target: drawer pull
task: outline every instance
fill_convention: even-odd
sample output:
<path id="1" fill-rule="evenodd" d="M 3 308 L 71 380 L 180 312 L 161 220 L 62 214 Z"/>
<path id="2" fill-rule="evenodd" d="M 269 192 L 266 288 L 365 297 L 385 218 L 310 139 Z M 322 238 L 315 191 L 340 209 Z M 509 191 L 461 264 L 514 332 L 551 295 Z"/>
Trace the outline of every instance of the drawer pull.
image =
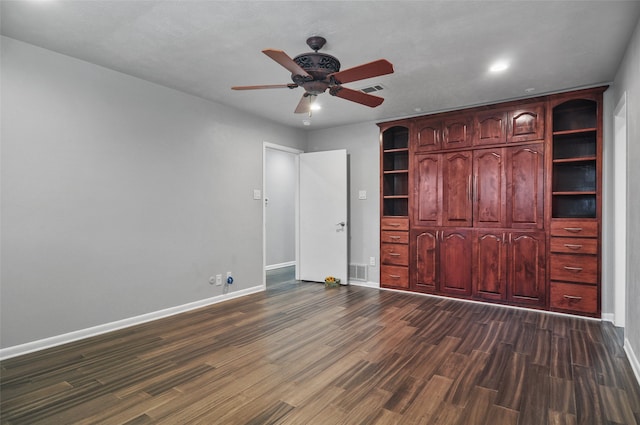
<path id="1" fill-rule="evenodd" d="M 402 276 L 396 275 L 389 275 L 389 277 L 394 279 L 398 279 Z"/>
<path id="2" fill-rule="evenodd" d="M 573 244 L 564 244 L 565 247 L 573 250 L 577 250 L 581 249 L 583 245 Z"/>
<path id="3" fill-rule="evenodd" d="M 563 297 L 571 302 L 576 302 L 582 300 L 582 297 L 578 296 L 567 295 L 563 295 Z"/>
<path id="4" fill-rule="evenodd" d="M 568 271 L 580 272 L 584 269 L 580 267 L 576 267 L 564 266 L 564 269 Z"/>
<path id="5" fill-rule="evenodd" d="M 576 233 L 577 233 L 583 230 L 583 228 L 579 227 L 565 227 L 564 230 L 569 232 Z"/>
<path id="6" fill-rule="evenodd" d="M 399 256 L 402 254 L 396 253 L 394 253 L 392 252 L 388 254 L 391 256 Z"/>
<path id="7" fill-rule="evenodd" d="M 401 225 L 398 223 L 388 223 L 389 226 L 395 227 L 399 227 Z"/>
<path id="8" fill-rule="evenodd" d="M 395 240 L 399 240 L 400 238 L 400 236 L 389 236 L 390 239 Z"/>

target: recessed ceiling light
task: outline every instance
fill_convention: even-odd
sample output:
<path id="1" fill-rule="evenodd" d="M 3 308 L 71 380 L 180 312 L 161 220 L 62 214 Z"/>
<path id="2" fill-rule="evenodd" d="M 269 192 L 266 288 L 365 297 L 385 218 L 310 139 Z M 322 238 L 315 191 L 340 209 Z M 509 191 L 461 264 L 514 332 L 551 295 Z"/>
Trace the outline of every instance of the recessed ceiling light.
<path id="1" fill-rule="evenodd" d="M 413 109 L 415 110 L 413 111 L 418 112 L 422 112 L 422 108 L 421 107 L 417 107 Z"/>
<path id="2" fill-rule="evenodd" d="M 494 63 L 490 66 L 489 71 L 493 73 L 496 73 L 501 72 L 509 68 L 509 62 L 505 61 L 506 60 L 502 60 Z"/>
<path id="3" fill-rule="evenodd" d="M 533 93 L 535 90 L 535 88 L 528 88 L 524 90 L 526 93 Z"/>

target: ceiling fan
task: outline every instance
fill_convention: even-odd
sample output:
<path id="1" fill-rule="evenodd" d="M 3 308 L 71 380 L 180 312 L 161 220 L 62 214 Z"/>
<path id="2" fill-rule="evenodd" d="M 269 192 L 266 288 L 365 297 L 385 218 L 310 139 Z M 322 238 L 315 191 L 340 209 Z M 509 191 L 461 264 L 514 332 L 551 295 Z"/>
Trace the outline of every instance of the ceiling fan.
<path id="1" fill-rule="evenodd" d="M 326 42 L 325 38 L 318 36 L 314 36 L 307 39 L 307 44 L 314 52 L 300 54 L 292 59 L 283 50 L 266 49 L 262 52 L 291 72 L 291 78 L 294 83 L 269 85 L 239 86 L 232 87 L 233 90 L 246 90 L 280 88 L 286 88 L 293 89 L 301 86 L 306 90 L 295 110 L 295 113 L 310 113 L 313 98 L 329 89 L 331 95 L 371 107 L 377 107 L 383 102 L 383 98 L 341 86 L 342 84 L 393 73 L 393 65 L 385 59 L 381 59 L 340 71 L 340 62 L 333 56 L 318 52 Z"/>

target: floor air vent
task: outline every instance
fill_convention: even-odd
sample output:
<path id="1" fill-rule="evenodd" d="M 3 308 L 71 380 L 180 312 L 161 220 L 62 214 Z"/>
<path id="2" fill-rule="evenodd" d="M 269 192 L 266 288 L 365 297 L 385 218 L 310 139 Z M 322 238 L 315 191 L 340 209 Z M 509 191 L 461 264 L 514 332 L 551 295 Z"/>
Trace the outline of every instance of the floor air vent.
<path id="1" fill-rule="evenodd" d="M 353 264 L 349 265 L 349 280 L 367 281 L 367 267 L 366 265 L 358 264 Z"/>

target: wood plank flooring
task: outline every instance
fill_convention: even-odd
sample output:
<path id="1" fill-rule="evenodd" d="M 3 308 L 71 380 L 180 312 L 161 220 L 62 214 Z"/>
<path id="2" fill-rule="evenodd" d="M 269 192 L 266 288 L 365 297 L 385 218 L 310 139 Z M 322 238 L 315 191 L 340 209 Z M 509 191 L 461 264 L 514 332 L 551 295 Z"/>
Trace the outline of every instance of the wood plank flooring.
<path id="1" fill-rule="evenodd" d="M 536 424 L 640 424 L 640 390 L 622 348 L 619 334 L 611 324 L 586 320 L 358 287 L 325 289 L 323 285 L 288 281 L 261 293 L 160 320 L 1 362 L 1 424 L 377 424 L 463 424 L 467 425 Z"/>

